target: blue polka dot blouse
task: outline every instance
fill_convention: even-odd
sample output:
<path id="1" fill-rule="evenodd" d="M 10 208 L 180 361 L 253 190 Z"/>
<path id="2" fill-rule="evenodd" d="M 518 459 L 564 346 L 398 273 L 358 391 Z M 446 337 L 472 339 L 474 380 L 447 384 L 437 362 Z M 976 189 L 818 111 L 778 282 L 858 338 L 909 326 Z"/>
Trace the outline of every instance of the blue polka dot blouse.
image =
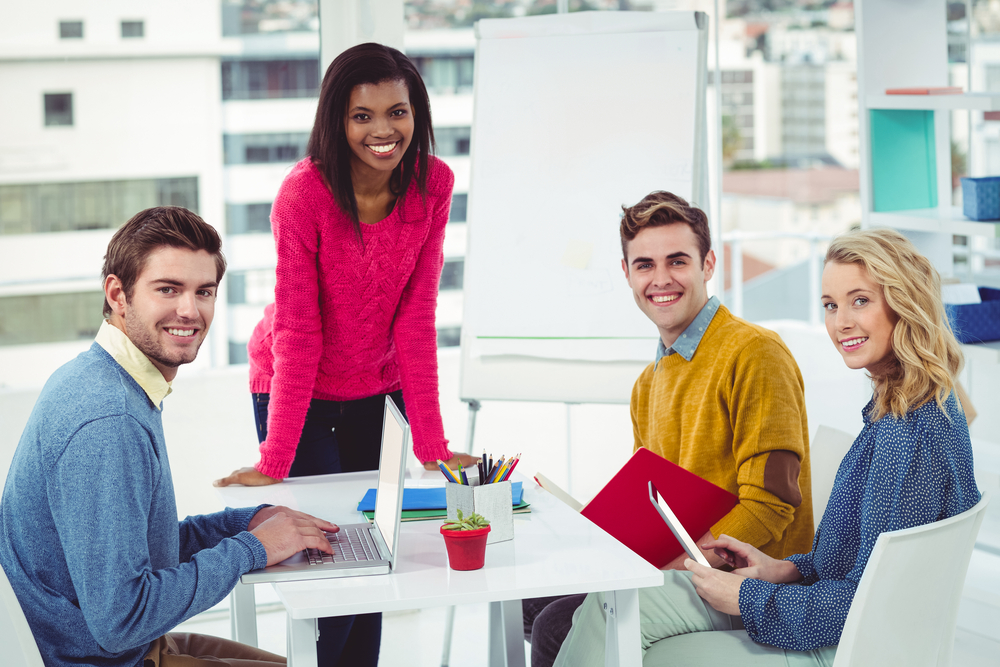
<path id="1" fill-rule="evenodd" d="M 753 641 L 788 649 L 809 650 L 838 643 L 860 578 L 879 534 L 934 522 L 966 511 L 978 502 L 980 495 L 974 477 L 972 449 L 965 417 L 954 393 L 946 400 L 944 413 L 933 399 L 908 414 L 903 420 L 887 415 L 874 422 L 868 417 L 873 401 L 863 411 L 865 427 L 845 456 L 837 472 L 831 496 L 815 536 L 811 553 L 789 557 L 803 576 L 802 584 L 777 584 L 748 578 L 740 585 L 739 606 L 744 625 Z"/>

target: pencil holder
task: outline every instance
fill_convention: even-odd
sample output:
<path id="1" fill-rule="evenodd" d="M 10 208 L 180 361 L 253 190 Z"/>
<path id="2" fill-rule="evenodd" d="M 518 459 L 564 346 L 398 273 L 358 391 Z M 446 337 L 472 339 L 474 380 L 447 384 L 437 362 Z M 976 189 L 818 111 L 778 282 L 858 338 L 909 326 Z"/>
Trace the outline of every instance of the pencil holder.
<path id="1" fill-rule="evenodd" d="M 510 480 L 481 486 L 470 486 L 451 483 L 445 485 L 446 491 L 447 519 L 457 519 L 457 510 L 461 510 L 467 516 L 474 512 L 482 516 L 490 522 L 491 529 L 488 535 L 487 544 L 511 540 L 513 536 L 512 492 Z"/>

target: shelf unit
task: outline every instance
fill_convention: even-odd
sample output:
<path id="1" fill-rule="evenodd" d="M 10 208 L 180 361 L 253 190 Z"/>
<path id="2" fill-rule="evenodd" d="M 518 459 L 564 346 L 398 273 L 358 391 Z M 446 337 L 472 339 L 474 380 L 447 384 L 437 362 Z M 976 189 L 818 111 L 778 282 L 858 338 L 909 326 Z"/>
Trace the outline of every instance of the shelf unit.
<path id="1" fill-rule="evenodd" d="M 952 205 L 950 113 L 956 110 L 1000 111 L 1000 94 L 968 93 L 953 95 L 886 95 L 885 90 L 891 88 L 948 86 L 946 0 L 855 0 L 856 29 L 858 40 L 858 58 L 860 185 L 863 227 L 887 226 L 901 230 L 930 258 L 943 276 L 954 276 L 951 235 L 1000 237 L 1000 223 L 974 221 L 965 217 L 960 209 Z M 936 197 L 937 207 L 920 206 L 901 210 L 876 210 L 876 184 L 887 175 L 873 173 L 872 112 L 896 112 L 903 113 L 929 111 L 933 116 L 933 164 L 927 167 L 933 172 L 933 191 L 928 193 L 932 203 Z"/>
<path id="2" fill-rule="evenodd" d="M 971 93 L 940 95 L 888 95 L 883 93 L 867 96 L 867 109 L 928 110 L 965 110 L 996 111 L 1000 110 L 1000 94 L 992 93 Z"/>
<path id="3" fill-rule="evenodd" d="M 952 204 L 950 115 L 955 110 L 1000 111 L 1000 94 L 967 93 L 955 95 L 886 95 L 885 89 L 909 87 L 941 87 L 949 85 L 947 47 L 946 0 L 854 0 L 858 53 L 858 74 L 860 189 L 863 227 L 893 227 L 903 232 L 930 258 L 943 276 L 955 276 L 952 235 L 1000 237 L 1000 223 L 970 221 Z M 873 114 L 881 130 L 887 118 L 898 120 L 913 119 L 918 130 L 911 136 L 902 131 L 901 146 L 890 133 L 875 140 L 893 139 L 877 146 L 875 164 L 894 163 L 883 158 L 898 147 L 901 154 L 926 155 L 928 160 L 912 171 L 922 178 L 920 185 L 926 198 L 938 203 L 933 207 L 921 206 L 899 210 L 876 210 L 874 183 L 885 186 L 885 173 L 873 173 L 872 124 Z M 963 346 L 966 363 L 962 378 L 979 415 L 971 429 L 973 437 L 1000 444 L 1000 412 L 994 409 L 1000 390 L 1000 342 Z M 896 160 L 902 169 L 889 177 L 904 175 L 911 163 Z M 904 179 L 896 181 L 907 186 L 912 182 Z M 932 116 L 917 116 L 928 111 Z M 914 144 L 904 143 L 911 138 Z"/>

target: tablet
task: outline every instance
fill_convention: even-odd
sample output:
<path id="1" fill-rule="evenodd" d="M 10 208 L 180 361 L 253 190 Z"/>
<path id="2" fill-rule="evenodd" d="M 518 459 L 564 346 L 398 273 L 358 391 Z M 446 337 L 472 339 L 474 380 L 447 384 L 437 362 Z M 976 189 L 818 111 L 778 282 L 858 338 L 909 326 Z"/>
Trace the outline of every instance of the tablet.
<path id="1" fill-rule="evenodd" d="M 648 481 L 648 485 L 650 501 L 677 540 L 691 559 L 707 567 L 711 567 L 705 556 L 680 522 L 665 500 L 657 491 L 652 481 Z"/>

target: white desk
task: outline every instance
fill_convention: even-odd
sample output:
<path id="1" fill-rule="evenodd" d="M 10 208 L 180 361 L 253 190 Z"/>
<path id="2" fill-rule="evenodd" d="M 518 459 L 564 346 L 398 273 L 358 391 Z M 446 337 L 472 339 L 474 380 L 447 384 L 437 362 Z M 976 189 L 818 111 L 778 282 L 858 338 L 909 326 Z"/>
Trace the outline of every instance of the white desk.
<path id="1" fill-rule="evenodd" d="M 640 667 L 641 661 L 637 589 L 663 584 L 661 572 L 536 485 L 533 480 L 514 474 L 523 483 L 525 500 L 531 504 L 531 514 L 514 515 L 514 540 L 488 545 L 484 569 L 462 572 L 449 569 L 439 521 L 403 522 L 396 570 L 390 575 L 274 584 L 275 589 L 288 614 L 288 657 L 293 667 L 316 667 L 315 640 L 318 617 L 490 602 L 489 654 L 491 667 L 502 665 L 524 667 L 521 598 L 608 591 L 607 666 Z M 375 486 L 376 472 L 368 472 L 298 478 L 268 487 L 230 487 L 218 490 L 227 507 L 251 506 L 265 502 L 295 508 L 343 525 L 363 520 L 354 508 L 367 489 Z M 237 640 L 256 644 L 252 586 L 238 585 L 234 594 L 234 626 Z M 410 468 L 408 478 L 439 480 L 440 473 Z"/>

